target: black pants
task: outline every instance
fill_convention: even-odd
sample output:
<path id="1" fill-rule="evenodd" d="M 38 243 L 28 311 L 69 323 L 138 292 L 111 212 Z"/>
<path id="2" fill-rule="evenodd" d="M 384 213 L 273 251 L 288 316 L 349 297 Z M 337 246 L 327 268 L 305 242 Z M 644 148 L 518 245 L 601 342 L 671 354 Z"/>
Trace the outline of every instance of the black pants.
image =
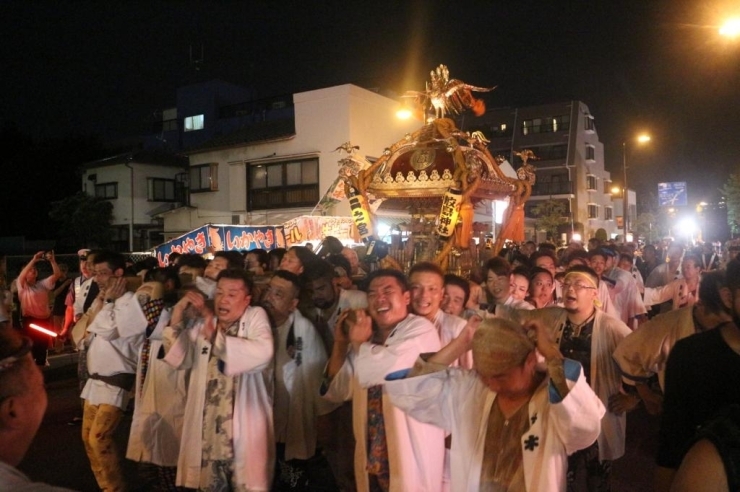
<path id="1" fill-rule="evenodd" d="M 32 340 L 33 344 L 31 351 L 33 358 L 37 365 L 41 366 L 45 366 L 47 362 L 47 353 L 50 342 L 50 336 L 31 328 L 29 325 L 33 323 L 53 332 L 53 323 L 51 318 L 45 319 L 26 317 L 22 318 L 22 325 L 24 334 Z"/>
<path id="2" fill-rule="evenodd" d="M 272 492 L 286 492 L 290 491 L 303 492 L 338 492 L 338 488 L 328 463 L 320 450 L 311 458 L 307 460 L 294 459 L 285 461 L 285 443 L 276 443 L 276 471 Z"/>

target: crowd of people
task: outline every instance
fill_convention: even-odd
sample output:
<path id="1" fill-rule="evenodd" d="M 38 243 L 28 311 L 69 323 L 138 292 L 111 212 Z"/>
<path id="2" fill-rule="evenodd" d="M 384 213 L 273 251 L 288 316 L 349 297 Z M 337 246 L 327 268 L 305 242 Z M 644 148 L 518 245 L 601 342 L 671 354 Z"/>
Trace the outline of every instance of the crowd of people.
<path id="1" fill-rule="evenodd" d="M 689 250 L 675 243 L 656 248 L 589 241 L 556 250 L 551 244 L 527 242 L 487 259 L 467 278 L 447 273 L 434 263 L 418 262 L 406 272 L 362 262 L 356 251 L 328 238 L 316 253 L 302 245 L 283 250 L 217 251 L 209 261 L 199 255 L 171 254 L 163 268 L 153 258 L 131 265 L 122 254 L 99 250 L 79 250 L 80 276 L 63 284 L 54 254 L 38 253 L 21 271 L 17 283 L 23 319 L 18 328 L 0 315 L 0 435 L 15 442 L 0 452 L 0 490 L 32 485 L 16 468 L 38 428 L 46 403 L 39 367 L 45 366 L 49 337 L 30 326 L 51 324 L 80 351 L 81 438 L 100 490 L 126 491 L 121 459 L 133 460 L 155 478 L 155 490 L 260 491 L 497 491 L 610 490 L 612 462 L 625 454 L 627 414 L 641 404 L 649 413 L 662 415 L 655 490 L 738 490 L 737 438 L 740 434 L 740 261 L 704 249 Z M 117 449 L 114 436 L 127 409 L 134 409 L 126 450 Z M 48 260 L 52 275 L 39 281 L 36 264 Z M 49 304 L 49 292 L 66 291 L 62 307 Z"/>

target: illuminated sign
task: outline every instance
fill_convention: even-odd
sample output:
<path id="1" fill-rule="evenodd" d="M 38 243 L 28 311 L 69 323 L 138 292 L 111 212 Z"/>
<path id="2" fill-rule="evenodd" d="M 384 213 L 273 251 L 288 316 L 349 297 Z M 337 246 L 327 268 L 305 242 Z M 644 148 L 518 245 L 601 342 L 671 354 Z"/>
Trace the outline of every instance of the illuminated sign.
<path id="1" fill-rule="evenodd" d="M 687 186 L 686 182 L 665 182 L 661 183 L 658 183 L 658 190 L 659 206 L 666 206 L 670 207 L 683 206 L 687 206 Z"/>

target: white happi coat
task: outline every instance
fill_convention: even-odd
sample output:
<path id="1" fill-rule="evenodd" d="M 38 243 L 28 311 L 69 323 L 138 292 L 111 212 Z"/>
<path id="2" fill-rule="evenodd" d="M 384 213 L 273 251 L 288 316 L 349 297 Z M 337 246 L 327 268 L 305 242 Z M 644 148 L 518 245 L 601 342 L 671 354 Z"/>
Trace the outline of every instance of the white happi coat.
<path id="1" fill-rule="evenodd" d="M 465 327 L 467 323 L 465 319 L 446 313 L 440 309 L 435 316 L 433 322 L 438 331 L 442 348 L 457 337 Z M 450 365 L 461 368 L 472 369 L 473 363 L 472 350 L 469 350 Z"/>
<path id="2" fill-rule="evenodd" d="M 621 388 L 621 378 L 619 367 L 613 359 L 612 355 L 621 341 L 632 332 L 621 320 L 610 316 L 596 308 L 592 336 L 590 362 L 590 385 L 603 404 L 607 409 L 609 397 L 619 392 Z M 600 460 L 613 460 L 623 456 L 625 449 L 626 427 L 626 417 L 624 413 L 617 415 L 607 410 L 602 419 L 601 426 L 601 432 L 598 439 Z M 553 338 L 559 344 L 562 331 L 567 320 L 567 312 L 564 308 L 556 307 L 552 307 L 529 311 L 517 311 L 514 316 L 521 321 L 532 319 L 539 319 L 552 329 Z"/>
<path id="3" fill-rule="evenodd" d="M 599 282 L 598 289 L 598 298 L 601 304 L 600 309 L 606 313 L 611 316 L 619 319 L 620 315 L 614 306 L 613 302 L 610 295 L 609 290 L 605 282 Z M 562 307 L 562 303 L 558 304 Z"/>
<path id="4" fill-rule="evenodd" d="M 693 293 L 690 291 L 685 278 L 681 278 L 672 281 L 666 285 L 654 288 L 648 287 L 645 289 L 644 302 L 646 306 L 658 305 L 670 301 L 672 302 L 671 310 L 676 310 L 684 306 L 693 306 L 698 300 L 698 283 L 697 286 L 697 291 Z"/>
<path id="5" fill-rule="evenodd" d="M 610 295 L 620 319 L 627 324 L 631 318 L 646 314 L 647 311 L 644 304 L 635 279 L 627 272 L 616 267 L 605 273 L 605 276 L 615 281 L 616 285 L 610 291 Z"/>
<path id="6" fill-rule="evenodd" d="M 386 388 L 392 402 L 417 419 L 449 430 L 453 436 L 451 454 L 452 490 L 456 492 L 479 492 L 480 481 L 489 415 L 497 395 L 482 383 L 476 372 L 452 368 L 421 376 L 387 381 Z M 592 444 L 599 434 L 601 417 L 606 410 L 587 383 L 579 363 L 566 359 L 564 367 L 570 393 L 562 400 L 552 385 L 545 380 L 535 392 L 527 405 L 531 426 L 520 439 L 526 492 L 566 491 L 567 456 Z M 389 379 L 401 378 L 407 371 L 389 375 Z"/>
<path id="7" fill-rule="evenodd" d="M 647 322 L 620 342 L 615 351 L 613 357 L 620 367 L 624 377 L 630 384 L 647 381 L 652 375 L 657 374 L 661 389 L 664 389 L 665 368 L 670 352 L 677 341 L 696 333 L 696 329 L 693 318 L 693 306 L 688 306 L 661 314 Z"/>
<path id="8" fill-rule="evenodd" d="M 112 376 L 120 374 L 135 374 L 140 349 L 144 341 L 147 321 L 134 294 L 127 292 L 113 302 L 105 304 L 87 327 L 89 346 L 86 353 L 87 367 L 90 375 Z M 130 398 L 130 391 L 106 383 L 92 377 L 87 380 L 80 397 L 92 405 L 109 404 L 125 410 Z"/>
<path id="9" fill-rule="evenodd" d="M 394 328 L 383 346 L 367 343 L 362 344 L 359 353 L 355 354 L 351 349 L 343 366 L 333 379 L 324 397 L 339 402 L 353 399 L 353 428 L 356 441 L 355 458 L 355 470 L 358 492 L 367 492 L 369 488 L 367 469 L 367 387 L 385 383 L 385 377 L 388 373 L 411 366 L 421 353 L 437 352 L 440 348 L 439 336 L 434 326 L 426 319 L 411 314 Z M 434 426 L 417 421 L 392 404 L 384 389 L 383 394 L 383 415 L 385 423 L 390 473 L 390 492 L 437 492 L 441 491 L 444 460 L 444 431 Z"/>
<path id="10" fill-rule="evenodd" d="M 275 367 L 276 380 L 282 379 L 290 396 L 287 418 L 287 435 L 285 443 L 285 460 L 297 459 L 306 460 L 315 455 L 317 438 L 316 418 L 332 411 L 338 406 L 320 397 L 320 389 L 327 357 L 322 340 L 312 323 L 297 310 L 290 314 L 287 324 L 288 328 L 292 325 L 297 347 L 300 344 L 301 350 L 296 349 L 293 358 L 282 367 Z M 276 339 L 276 353 L 286 350 L 285 346 L 288 332 Z M 283 376 L 277 375 L 278 370 Z"/>
<path id="11" fill-rule="evenodd" d="M 198 489 L 200 479 L 203 437 L 203 419 L 208 362 L 212 350 L 224 364 L 223 374 L 236 377 L 233 421 L 235 481 L 249 491 L 269 491 L 274 470 L 275 448 L 273 433 L 271 382 L 271 370 L 274 347 L 272 333 L 267 315 L 262 308 L 249 306 L 239 321 L 237 336 L 226 336 L 219 330 L 213 345 L 201 337 L 202 322 L 190 329 L 183 330 L 178 333 L 171 327 L 166 327 L 164 333 L 165 339 L 175 339 L 164 360 L 176 368 L 191 368 L 182 438 L 178 462 L 176 485 Z"/>
<path id="12" fill-rule="evenodd" d="M 177 370 L 163 360 L 157 357 L 163 345 L 162 338 L 164 328 L 169 324 L 170 314 L 169 309 L 164 309 L 155 328 L 149 337 L 150 344 L 148 367 L 142 387 L 142 361 L 140 352 L 136 375 L 135 394 L 135 405 L 128 444 L 126 458 L 132 461 L 150 463 L 160 466 L 177 467 L 187 394 L 188 370 Z"/>

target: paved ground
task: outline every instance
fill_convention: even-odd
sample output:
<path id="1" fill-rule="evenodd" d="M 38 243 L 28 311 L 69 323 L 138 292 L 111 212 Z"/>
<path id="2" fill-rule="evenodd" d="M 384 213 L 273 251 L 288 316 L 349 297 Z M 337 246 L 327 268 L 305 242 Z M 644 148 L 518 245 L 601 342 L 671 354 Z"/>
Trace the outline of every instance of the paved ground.
<path id="1" fill-rule="evenodd" d="M 76 371 L 76 364 L 74 356 L 65 356 L 66 360 L 60 364 L 59 357 L 50 358 L 52 366 L 45 371 L 49 404 L 41 427 L 24 460 L 20 466 L 21 470 L 33 479 L 85 492 L 99 490 L 90 468 L 80 436 L 81 425 L 71 426 L 67 424 L 73 417 L 82 415 Z M 126 460 L 124 471 L 133 491 L 151 490 L 138 472 L 136 464 Z M 125 442 L 130 428 L 131 414 L 125 416 L 118 430 L 117 437 L 119 447 L 125 454 Z"/>
<path id="2" fill-rule="evenodd" d="M 86 492 L 98 490 L 87 460 L 80 436 L 80 426 L 68 426 L 68 421 L 81 414 L 79 393 L 73 356 L 52 358 L 52 367 L 46 371 L 49 406 L 40 430 L 20 468 L 33 479 Z M 657 440 L 658 419 L 647 415 L 641 407 L 628 416 L 627 455 L 614 463 L 612 491 L 617 492 L 648 492 L 652 490 L 652 479 Z M 136 465 L 126 459 L 124 472 L 133 491 L 146 491 L 152 489 Z M 119 429 L 118 438 L 120 449 L 124 450 L 132 416 L 126 415 Z"/>

